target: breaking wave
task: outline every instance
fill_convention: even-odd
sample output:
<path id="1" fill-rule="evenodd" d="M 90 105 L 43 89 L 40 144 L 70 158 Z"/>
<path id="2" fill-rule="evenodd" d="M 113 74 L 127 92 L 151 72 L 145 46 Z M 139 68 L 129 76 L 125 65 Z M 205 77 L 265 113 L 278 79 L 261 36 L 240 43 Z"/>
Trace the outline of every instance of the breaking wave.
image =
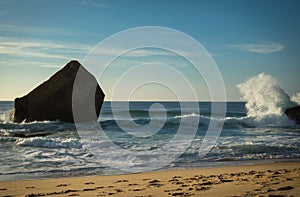
<path id="1" fill-rule="evenodd" d="M 244 101 L 246 101 L 247 117 L 246 121 L 252 121 L 257 124 L 264 125 L 288 125 L 292 123 L 286 116 L 284 112 L 286 109 L 297 105 L 297 100 L 300 96 L 300 92 L 291 98 L 280 86 L 276 79 L 271 76 L 264 73 L 260 73 L 260 74 L 251 78 L 245 82 L 237 85 L 240 92 Z"/>

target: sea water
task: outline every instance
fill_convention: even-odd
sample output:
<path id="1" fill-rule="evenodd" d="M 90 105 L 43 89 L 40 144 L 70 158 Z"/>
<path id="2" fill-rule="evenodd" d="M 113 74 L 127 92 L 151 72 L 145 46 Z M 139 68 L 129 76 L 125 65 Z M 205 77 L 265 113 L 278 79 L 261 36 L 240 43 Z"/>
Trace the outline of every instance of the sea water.
<path id="1" fill-rule="evenodd" d="M 107 137 L 119 149 L 109 150 L 107 139 L 98 141 L 104 157 L 98 157 L 86 147 L 86 143 L 79 135 L 74 124 L 58 121 L 43 121 L 27 123 L 15 123 L 10 119 L 13 108 L 13 101 L 0 101 L 0 180 L 29 179 L 69 176 L 96 175 L 106 175 L 132 172 L 132 169 L 147 170 L 145 163 L 155 166 L 159 160 L 164 160 L 166 156 L 181 149 L 187 140 L 183 137 L 176 142 L 176 145 L 155 157 L 148 155 L 149 151 L 158 149 L 171 141 L 178 130 L 183 121 L 182 129 L 187 129 L 198 120 L 196 131 L 191 143 L 184 152 L 164 166 L 157 166 L 157 170 L 163 169 L 178 168 L 210 167 L 226 165 L 237 165 L 286 159 L 300 159 L 300 126 L 287 119 L 283 112 L 286 107 L 296 104 L 274 83 L 270 85 L 270 81 L 263 86 L 261 82 L 254 87 L 251 87 L 258 79 L 238 85 L 246 102 L 227 102 L 227 108 L 225 120 L 220 136 L 209 152 L 203 156 L 199 157 L 199 151 L 211 119 L 211 102 L 199 102 L 199 109 L 189 108 L 188 102 L 184 108 L 177 102 L 129 102 L 129 109 L 130 119 L 123 115 L 129 113 L 126 108 L 112 108 L 112 102 L 104 102 L 99 119 L 99 125 Z M 119 125 L 120 121 L 125 124 L 133 121 L 138 125 L 148 125 L 151 121 L 155 121 L 162 126 L 155 134 L 147 136 L 138 136 L 128 133 Z M 165 110 L 155 109 L 150 112 L 155 114 L 155 120 L 150 119 L 149 110 L 154 103 L 159 103 Z M 127 150 L 139 153 L 138 161 L 134 156 L 128 157 L 121 155 Z M 274 99 L 268 99 L 271 93 Z M 48 133 L 42 137 L 40 133 Z M 260 94 L 265 96 L 262 101 Z M 122 170 L 117 167 L 122 165 Z M 258 85 L 263 87 L 257 89 Z M 243 93 L 244 88 L 248 90 Z"/>

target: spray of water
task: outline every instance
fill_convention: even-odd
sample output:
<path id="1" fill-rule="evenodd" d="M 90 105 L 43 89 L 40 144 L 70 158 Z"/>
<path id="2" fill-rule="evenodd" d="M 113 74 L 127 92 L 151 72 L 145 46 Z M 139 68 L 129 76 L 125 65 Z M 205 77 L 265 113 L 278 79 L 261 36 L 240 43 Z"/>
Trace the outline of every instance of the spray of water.
<path id="1" fill-rule="evenodd" d="M 5 111 L 1 113 L 0 114 L 0 122 L 13 122 L 14 116 L 14 109 L 9 111 Z"/>
<path id="2" fill-rule="evenodd" d="M 296 105 L 300 105 L 300 92 L 299 92 L 295 94 L 291 97 L 291 101 L 292 101 L 296 103 L 298 104 Z"/>
<path id="3" fill-rule="evenodd" d="M 246 101 L 247 115 L 257 122 L 264 122 L 268 119 L 268 122 L 277 122 L 284 117 L 284 113 L 285 109 L 296 105 L 296 103 L 292 101 L 287 93 L 281 88 L 276 80 L 271 76 L 260 72 L 260 74 L 251 78 L 247 81 L 243 83 L 237 85 L 237 89 L 238 88 L 244 100 Z"/>

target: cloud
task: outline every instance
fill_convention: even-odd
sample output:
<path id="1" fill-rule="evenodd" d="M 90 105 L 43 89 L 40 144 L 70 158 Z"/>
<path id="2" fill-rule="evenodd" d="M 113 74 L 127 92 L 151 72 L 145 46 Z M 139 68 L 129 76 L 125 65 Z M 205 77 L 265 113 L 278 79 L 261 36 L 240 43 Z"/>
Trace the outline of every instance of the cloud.
<path id="1" fill-rule="evenodd" d="M 26 25 L 6 24 L 0 23 L 0 27 L 1 33 L 6 33 L 6 35 L 10 35 L 12 33 L 19 35 L 20 34 L 23 38 L 24 34 L 29 34 L 30 36 L 35 35 L 39 35 L 44 37 L 49 35 L 52 36 L 77 36 L 75 37 L 81 36 L 79 37 L 85 36 L 90 37 L 94 37 L 98 38 L 100 34 L 101 33 L 86 31 L 87 30 L 75 31 L 67 31 L 66 29 L 54 28 L 47 28 L 31 26 Z M 1 15 L 1 10 L 0 12 L 0 17 Z"/>
<path id="2" fill-rule="evenodd" d="M 129 50 L 129 51 L 123 47 L 123 49 L 120 45 L 119 47 L 107 47 L 95 48 L 95 49 L 92 53 L 95 55 L 108 56 L 113 57 L 117 55 L 121 55 L 128 58 L 128 57 L 133 58 L 139 57 L 156 56 L 172 56 L 176 55 L 172 53 L 165 50 L 161 50 L 149 47 L 133 49 L 134 50 Z"/>
<path id="3" fill-rule="evenodd" d="M 90 6 L 101 8 L 105 8 L 110 7 L 108 4 L 102 3 L 98 1 L 94 0 L 81 0 L 77 2 L 80 4 Z"/>
<path id="4" fill-rule="evenodd" d="M 281 51 L 284 47 L 284 45 L 279 43 L 264 43 L 260 44 L 242 44 L 230 45 L 230 47 L 238 49 L 244 51 L 256 53 L 263 54 L 268 54 L 277 52 Z"/>
<path id="5" fill-rule="evenodd" d="M 125 55 L 128 57 L 139 57 L 156 56 L 175 56 L 175 54 L 169 51 L 164 50 L 160 49 L 161 50 L 153 48 L 154 49 L 150 48 L 145 47 L 147 48 L 142 48 L 131 51 L 130 51 Z"/>
<path id="6" fill-rule="evenodd" d="M 50 69 L 55 68 L 61 68 L 61 65 L 57 65 L 47 64 L 41 64 L 38 66 L 45 68 L 52 68 Z"/>
<path id="7" fill-rule="evenodd" d="M 92 46 L 82 44 L 74 43 L 53 42 L 48 40 L 39 40 L 33 39 L 29 40 L 29 39 L 26 40 L 9 37 L 0 37 L 0 56 L 2 60 L 8 56 L 12 59 L 11 57 L 18 58 L 36 58 L 43 59 L 47 62 L 51 60 L 56 60 L 61 59 L 61 60 L 78 58 L 84 57 L 88 53 Z"/>
<path id="8" fill-rule="evenodd" d="M 35 39 L 23 39 L 11 37 L 0 37 L 0 57 L 3 61 L 0 61 L 0 66 L 15 65 L 17 66 L 26 63 L 34 66 L 38 66 L 46 68 L 52 68 L 56 67 L 55 62 L 58 61 L 74 59 L 80 59 L 86 56 L 94 46 L 78 43 L 70 43 L 53 41 L 49 40 Z M 123 54 L 125 59 L 126 57 L 128 61 L 140 62 L 144 57 L 163 58 L 161 57 L 170 58 L 176 56 L 176 54 L 164 50 L 160 50 L 153 48 L 147 47 L 125 52 L 122 47 L 107 47 L 105 48 L 100 48 L 100 50 L 95 50 L 93 55 L 109 58 L 111 58 L 118 54 Z M 4 59 L 10 59 L 10 61 L 6 63 L 3 62 Z M 53 64 L 49 64 L 49 62 L 53 62 Z"/>
<path id="9" fill-rule="evenodd" d="M 25 65 L 29 65 L 33 67 L 51 68 L 55 68 L 55 69 L 63 67 L 61 66 L 67 61 L 60 59 L 51 59 L 47 61 L 40 60 L 40 61 L 35 59 L 25 60 L 21 59 L 23 60 L 17 59 L 16 58 L 14 59 L 0 60 L 0 67 L 10 67 L 14 66 L 21 67 Z"/>
<path id="10" fill-rule="evenodd" d="M 128 57 L 133 58 L 141 57 L 158 56 L 170 57 L 179 56 L 183 57 L 196 56 L 202 56 L 204 57 L 211 56 L 213 55 L 202 54 L 197 51 L 190 50 L 190 51 L 177 50 L 178 54 L 172 51 L 168 51 L 167 49 L 151 47 L 144 47 L 131 50 L 127 50 L 126 46 L 124 47 L 121 45 L 117 46 L 101 47 L 96 48 L 91 52 L 95 55 L 108 56 L 113 57 L 117 55 L 122 55 L 128 58 Z"/>
<path id="11" fill-rule="evenodd" d="M 68 32 L 60 29 L 54 28 L 43 28 L 30 26 L 22 25 L 15 25 L 5 24 L 1 23 L 0 26 L 1 31 L 11 32 L 22 33 L 39 34 L 47 35 L 51 34 L 66 35 L 75 35 L 74 33 Z"/>

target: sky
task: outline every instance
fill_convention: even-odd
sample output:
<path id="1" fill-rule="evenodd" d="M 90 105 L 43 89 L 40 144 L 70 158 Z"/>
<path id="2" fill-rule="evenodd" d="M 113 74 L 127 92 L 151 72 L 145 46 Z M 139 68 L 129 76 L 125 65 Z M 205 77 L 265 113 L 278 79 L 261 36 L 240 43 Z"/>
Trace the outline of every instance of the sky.
<path id="1" fill-rule="evenodd" d="M 235 86 L 260 73 L 266 73 L 277 79 L 281 87 L 290 95 L 300 92 L 299 80 L 300 66 L 300 22 L 299 1 L 263 0 L 242 1 L 236 0 L 219 1 L 213 0 L 202 1 L 198 0 L 153 0 L 149 1 L 143 0 L 71 0 L 62 1 L 48 0 L 29 0 L 25 1 L 11 0 L 0 0 L 0 100 L 11 100 L 25 95 L 56 72 L 72 59 L 82 62 L 92 49 L 103 40 L 119 32 L 132 28 L 147 26 L 158 26 L 170 28 L 180 31 L 199 42 L 211 55 L 219 70 L 224 82 L 228 101 L 240 101 L 241 96 Z M 106 100 L 114 100 L 112 89 L 122 74 L 137 64 L 133 62 L 144 62 L 164 60 L 189 79 L 198 96 L 199 100 L 210 100 L 210 95 L 204 79 L 193 71 L 193 67 L 186 62 L 182 58 L 173 56 L 167 51 L 156 49 L 142 49 L 126 54 L 114 61 L 104 77 L 100 78 L 100 84 L 106 95 Z M 130 98 L 134 100 L 172 100 L 175 96 L 171 90 L 156 83 L 152 85 L 147 84 L 142 87 L 137 88 Z M 164 78 L 172 80 L 180 87 L 180 83 L 171 73 Z M 141 72 L 139 79 L 150 76 L 151 72 Z M 117 100 L 124 99 L 121 92 Z"/>

